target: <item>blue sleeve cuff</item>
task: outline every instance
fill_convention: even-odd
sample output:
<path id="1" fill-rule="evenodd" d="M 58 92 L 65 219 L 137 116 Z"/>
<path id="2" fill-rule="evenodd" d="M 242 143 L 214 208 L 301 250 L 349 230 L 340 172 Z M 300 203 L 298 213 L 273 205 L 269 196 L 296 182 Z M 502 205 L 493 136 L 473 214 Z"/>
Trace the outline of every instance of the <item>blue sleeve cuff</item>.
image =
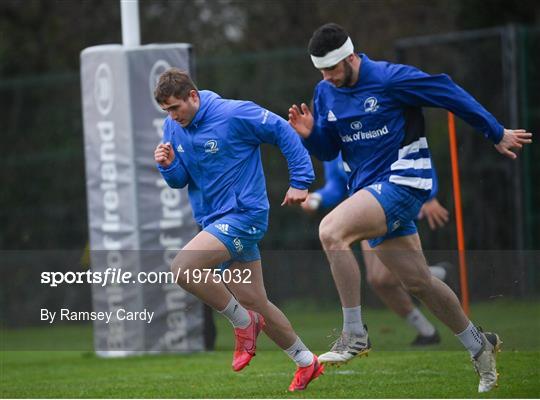
<path id="1" fill-rule="evenodd" d="M 166 174 L 170 173 L 172 171 L 178 167 L 179 163 L 178 157 L 175 157 L 172 163 L 167 167 L 163 167 L 159 164 L 156 164 L 159 171 Z"/>
<path id="2" fill-rule="evenodd" d="M 296 189 L 303 190 L 307 190 L 309 187 L 311 183 L 312 182 L 307 182 L 296 180 L 291 180 L 290 185 L 292 187 Z"/>
<path id="3" fill-rule="evenodd" d="M 499 125 L 499 132 L 497 132 L 495 137 L 494 138 L 493 142 L 496 144 L 499 144 L 502 139 L 504 135 L 504 127 L 501 125 Z"/>

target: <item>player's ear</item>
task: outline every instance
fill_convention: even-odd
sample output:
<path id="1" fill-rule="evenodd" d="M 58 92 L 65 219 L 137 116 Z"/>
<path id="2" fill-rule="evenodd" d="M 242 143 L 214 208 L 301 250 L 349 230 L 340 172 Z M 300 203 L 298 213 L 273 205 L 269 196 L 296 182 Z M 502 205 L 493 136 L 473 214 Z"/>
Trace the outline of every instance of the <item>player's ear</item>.
<path id="1" fill-rule="evenodd" d="M 190 91 L 188 96 L 193 100 L 197 100 L 199 99 L 199 95 L 197 90 L 194 89 L 190 90 Z"/>
<path id="2" fill-rule="evenodd" d="M 200 99 L 199 94 L 197 90 L 191 89 L 188 95 L 188 97 L 194 104 L 198 106 L 200 103 Z"/>

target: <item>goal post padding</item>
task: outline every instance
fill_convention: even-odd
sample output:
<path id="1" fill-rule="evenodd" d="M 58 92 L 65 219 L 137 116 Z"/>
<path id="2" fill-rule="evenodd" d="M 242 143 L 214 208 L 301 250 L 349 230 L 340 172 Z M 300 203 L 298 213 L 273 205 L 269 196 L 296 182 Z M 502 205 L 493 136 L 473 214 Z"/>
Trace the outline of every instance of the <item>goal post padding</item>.
<path id="1" fill-rule="evenodd" d="M 196 234 L 198 229 L 193 219 L 186 191 L 169 188 L 158 173 L 153 160 L 153 152 L 162 135 L 161 128 L 166 115 L 153 99 L 153 89 L 159 75 L 169 67 L 176 67 L 193 72 L 192 46 L 188 44 L 168 44 L 164 45 L 148 45 L 128 48 L 118 45 L 95 46 L 81 51 L 81 75 L 89 232 L 92 270 L 104 272 L 108 267 L 133 274 L 131 282 L 123 284 L 92 285 L 93 311 L 112 312 L 112 320 L 94 320 L 94 344 L 97 354 L 104 356 L 119 356 L 149 352 L 186 352 L 205 350 L 203 304 L 173 283 L 134 283 L 139 272 L 166 272 L 175 253 Z M 118 309 L 129 313 L 154 312 L 151 324 L 147 319 L 127 320 L 124 312 L 117 314 Z"/>

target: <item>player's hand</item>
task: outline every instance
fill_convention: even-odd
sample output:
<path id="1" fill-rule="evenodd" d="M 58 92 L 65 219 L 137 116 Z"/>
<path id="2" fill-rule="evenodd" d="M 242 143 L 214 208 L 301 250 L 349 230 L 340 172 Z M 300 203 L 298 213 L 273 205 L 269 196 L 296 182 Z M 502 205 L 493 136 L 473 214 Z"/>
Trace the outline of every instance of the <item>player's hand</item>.
<path id="1" fill-rule="evenodd" d="M 300 108 L 295 104 L 290 107 L 288 113 L 288 122 L 302 138 L 307 138 L 311 133 L 314 124 L 314 120 L 312 115 L 308 107 L 305 103 L 302 103 Z"/>
<path id="2" fill-rule="evenodd" d="M 154 159 L 161 167 L 166 168 L 171 165 L 175 158 L 175 154 L 170 142 L 163 144 L 159 144 L 156 148 L 154 154 Z"/>
<path id="3" fill-rule="evenodd" d="M 442 228 L 449 220 L 449 214 L 448 210 L 441 205 L 436 198 L 434 198 L 424 203 L 419 213 L 418 219 L 426 218 L 428 222 L 430 229 L 434 230 L 438 228 Z"/>
<path id="4" fill-rule="evenodd" d="M 509 129 L 504 129 L 503 137 L 499 143 L 495 145 L 495 148 L 502 154 L 512 159 L 516 159 L 517 155 L 511 150 L 514 149 L 521 149 L 525 143 L 526 144 L 532 143 L 532 133 L 528 132 L 522 129 L 513 130 Z"/>
<path id="5" fill-rule="evenodd" d="M 318 210 L 321 202 L 321 198 L 320 194 L 316 193 L 309 193 L 305 201 L 300 204 L 303 211 L 304 211 L 310 214 L 313 213 L 317 210 Z"/>
<path id="6" fill-rule="evenodd" d="M 287 192 L 281 205 L 282 206 L 286 205 L 299 204 L 305 201 L 308 196 L 308 190 L 303 190 L 290 187 Z"/>

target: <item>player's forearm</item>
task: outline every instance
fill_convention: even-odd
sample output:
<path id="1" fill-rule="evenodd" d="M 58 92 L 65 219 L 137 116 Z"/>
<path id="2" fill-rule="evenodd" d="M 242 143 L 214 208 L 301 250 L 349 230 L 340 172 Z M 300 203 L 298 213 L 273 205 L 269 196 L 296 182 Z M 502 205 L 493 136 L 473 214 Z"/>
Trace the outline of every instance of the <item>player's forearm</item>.
<path id="1" fill-rule="evenodd" d="M 447 75 L 445 79 L 448 90 L 448 96 L 444 94 L 441 97 L 445 108 L 458 116 L 484 135 L 488 139 L 492 140 L 496 145 L 502 139 L 504 128 L 491 113 L 490 113 L 471 95 L 458 85 L 453 82 Z"/>
<path id="2" fill-rule="evenodd" d="M 455 114 L 496 144 L 502 139 L 504 128 L 474 97 L 454 82 L 446 74 L 430 75 L 414 68 L 403 66 L 395 66 L 386 85 L 390 93 L 399 101 L 405 104 L 422 107 L 426 106 L 443 108 Z"/>
<path id="3" fill-rule="evenodd" d="M 299 159 L 288 160 L 288 165 L 290 180 L 290 186 L 294 188 L 304 190 L 309 188 L 315 177 L 312 164 L 308 154 L 303 148 L 305 155 Z"/>
<path id="4" fill-rule="evenodd" d="M 278 132 L 277 138 L 277 144 L 287 161 L 290 179 L 290 186 L 294 188 L 304 190 L 308 188 L 313 181 L 315 177 L 311 160 L 308 153 L 301 143 L 299 137 L 295 134 L 290 126 L 284 121 L 279 120 L 276 132 Z"/>

